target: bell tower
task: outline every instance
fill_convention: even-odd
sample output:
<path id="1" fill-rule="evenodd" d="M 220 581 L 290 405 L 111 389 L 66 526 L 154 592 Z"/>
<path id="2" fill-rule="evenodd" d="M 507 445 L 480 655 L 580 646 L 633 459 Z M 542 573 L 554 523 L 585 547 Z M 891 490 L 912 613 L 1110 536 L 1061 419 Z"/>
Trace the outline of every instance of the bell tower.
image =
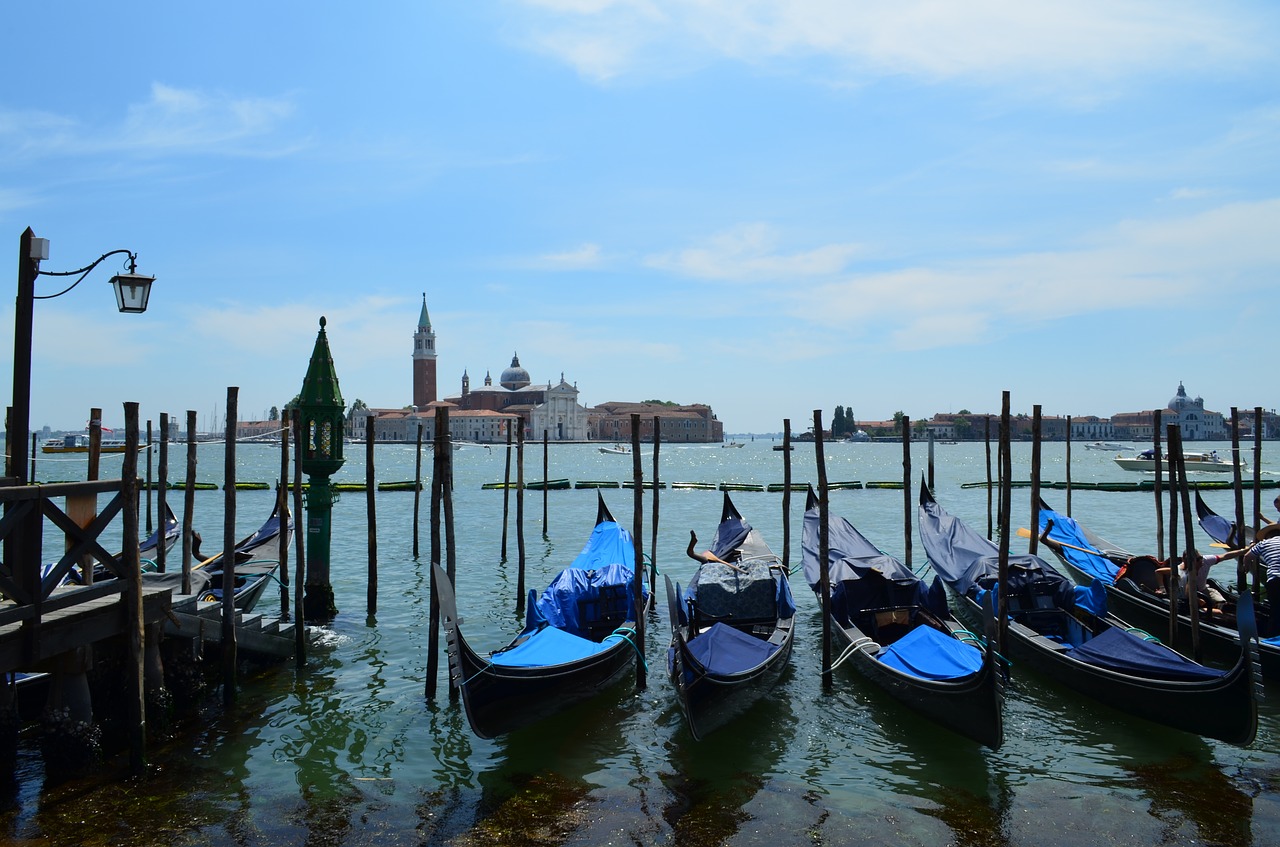
<path id="1" fill-rule="evenodd" d="M 437 367 L 435 341 L 436 337 L 432 329 L 425 299 L 424 292 L 417 330 L 414 335 L 413 366 L 413 405 L 421 409 L 436 401 L 437 397 Z"/>

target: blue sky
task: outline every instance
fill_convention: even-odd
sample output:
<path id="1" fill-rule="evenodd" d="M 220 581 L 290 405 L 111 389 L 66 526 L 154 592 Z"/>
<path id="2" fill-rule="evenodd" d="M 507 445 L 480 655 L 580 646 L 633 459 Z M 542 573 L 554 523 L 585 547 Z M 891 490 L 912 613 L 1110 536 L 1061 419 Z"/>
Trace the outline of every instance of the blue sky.
<path id="1" fill-rule="evenodd" d="M 242 419 L 256 418 L 298 393 L 320 316 L 324 314 L 345 400 L 396 407 L 410 403 L 411 340 L 424 291 L 438 340 L 442 394 L 457 392 L 464 369 L 476 384 L 518 355 L 535 380 L 576 382 L 584 403 L 658 398 L 711 404 L 730 433 L 808 426 L 813 410 L 849 406 L 860 420 L 999 409 L 1002 390 L 1011 392 L 1014 411 L 1103 415 L 1161 406 L 1182 382 L 1213 409 L 1277 407 L 1273 360 L 1280 237 L 1280 7 L 1268 2 L 1149 0 L 975 0 L 965 3 L 832 0 L 513 0 L 509 2 L 231 3 L 31 4 L 0 58 L 0 218 L 13 246 L 27 225 L 52 244 L 44 270 L 72 270 L 117 247 L 137 251 L 140 271 L 158 278 L 146 316 L 117 315 L 108 288 L 113 258 L 66 297 L 36 303 L 32 427 L 77 428 L 100 405 L 109 426 L 123 423 L 122 401 L 139 401 L 144 419 L 196 410 L 202 427 L 237 385 Z M 0 324 L 12 335 L 13 298 L 2 298 Z M 12 344 L 0 345 L 0 373 L 12 373 Z"/>

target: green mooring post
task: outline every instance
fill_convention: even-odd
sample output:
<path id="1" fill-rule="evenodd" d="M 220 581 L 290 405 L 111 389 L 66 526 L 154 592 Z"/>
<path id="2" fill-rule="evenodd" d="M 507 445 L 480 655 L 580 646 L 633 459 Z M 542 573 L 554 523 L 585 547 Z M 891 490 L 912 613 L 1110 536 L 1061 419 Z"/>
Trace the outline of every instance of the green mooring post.
<path id="1" fill-rule="evenodd" d="M 323 316 L 319 320 L 320 327 L 297 406 L 303 433 L 301 469 L 309 478 L 306 500 L 306 575 L 302 614 L 307 621 L 332 621 L 337 612 L 330 576 L 330 549 L 332 508 L 334 500 L 330 477 L 343 466 L 343 428 L 345 405 L 341 396 L 336 373 L 325 330 L 326 320 Z"/>

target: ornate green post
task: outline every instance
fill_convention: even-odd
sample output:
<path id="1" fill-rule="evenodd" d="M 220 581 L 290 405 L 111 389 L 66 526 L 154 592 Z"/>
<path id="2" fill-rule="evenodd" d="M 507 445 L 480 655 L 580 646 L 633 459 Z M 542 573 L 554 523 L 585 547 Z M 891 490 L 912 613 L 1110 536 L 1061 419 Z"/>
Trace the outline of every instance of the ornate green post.
<path id="1" fill-rule="evenodd" d="M 331 511 L 334 500 L 330 478 L 343 464 L 343 421 L 345 409 L 325 331 L 326 319 L 322 316 L 319 321 L 320 328 L 297 405 L 297 413 L 300 417 L 303 439 L 301 469 L 309 478 L 306 500 L 307 519 L 305 592 L 302 611 L 305 621 L 330 621 L 338 614 L 330 578 Z"/>

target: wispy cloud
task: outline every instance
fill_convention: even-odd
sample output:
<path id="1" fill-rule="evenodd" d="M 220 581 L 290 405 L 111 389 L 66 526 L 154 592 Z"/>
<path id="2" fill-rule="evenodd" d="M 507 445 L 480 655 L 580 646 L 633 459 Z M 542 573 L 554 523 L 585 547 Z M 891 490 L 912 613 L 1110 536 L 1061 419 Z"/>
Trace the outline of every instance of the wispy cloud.
<path id="1" fill-rule="evenodd" d="M 788 294 L 793 317 L 857 334 L 880 337 L 899 350 L 989 343 L 1051 321 L 1138 307 L 1146 314 L 1238 297 L 1267 288 L 1280 270 L 1280 199 L 1227 205 L 1200 214 L 1176 218 L 1123 222 L 1075 250 L 1048 251 L 850 276 L 812 289 L 799 289 Z"/>
<path id="2" fill-rule="evenodd" d="M 540 266 L 554 270 L 582 270 L 598 268 L 605 262 L 603 257 L 600 245 L 592 243 L 586 243 L 575 249 L 563 252 L 549 254 L 539 257 L 536 263 Z"/>
<path id="3" fill-rule="evenodd" d="M 810 250 L 791 253 L 778 252 L 778 233 L 768 225 L 755 222 L 716 234 L 704 244 L 669 253 L 650 256 L 645 263 L 651 267 L 701 279 L 736 281 L 774 281 L 805 277 L 828 276 L 842 271 L 859 251 L 859 245 L 848 243 L 826 245 Z"/>
<path id="4" fill-rule="evenodd" d="M 650 54 L 700 52 L 710 59 L 724 58 L 752 63 L 818 57 L 832 60 L 850 76 L 901 74 L 934 80 L 961 77 L 1013 85 L 1031 76 L 1094 80 L 1174 66 L 1182 70 L 1248 62 L 1268 54 L 1270 41 L 1259 32 L 1269 27 L 1234 17 L 1232 11 L 1179 0 L 1034 0 L 1013 4 L 999 0 L 943 4 L 929 0 L 785 0 L 544 0 L 524 0 L 532 18 L 531 46 L 556 56 L 590 78 L 603 80 L 651 69 Z"/>
<path id="5" fill-rule="evenodd" d="M 87 155 L 125 152 L 142 155 L 185 153 L 210 153 L 239 156 L 273 156 L 297 148 L 298 141 L 281 141 L 277 135 L 296 110 L 290 98 L 253 98 L 175 87 L 153 82 L 147 100 L 129 105 L 122 120 L 116 125 L 90 126 L 72 117 L 45 113 L 0 113 L 0 139 L 14 155 L 33 156 L 62 155 Z"/>

